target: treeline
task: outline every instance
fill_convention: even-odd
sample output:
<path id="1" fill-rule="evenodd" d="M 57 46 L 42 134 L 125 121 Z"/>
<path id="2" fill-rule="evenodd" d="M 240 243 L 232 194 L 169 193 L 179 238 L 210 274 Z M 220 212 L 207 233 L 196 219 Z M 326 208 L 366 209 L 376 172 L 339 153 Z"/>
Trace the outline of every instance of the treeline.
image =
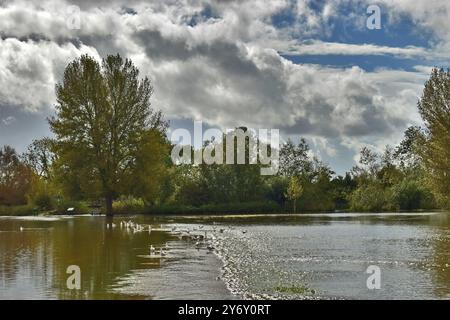
<path id="1" fill-rule="evenodd" d="M 361 151 L 359 164 L 343 176 L 336 176 L 330 167 L 311 155 L 310 148 L 303 138 L 297 145 L 289 140 L 281 146 L 278 175 L 264 176 L 260 174 L 260 165 L 248 164 L 248 152 L 246 164 L 234 165 L 221 164 L 175 165 L 168 158 L 153 192 L 143 199 L 128 195 L 117 197 L 113 207 L 117 213 L 171 213 L 270 212 L 309 212 L 343 210 L 358 211 L 387 211 L 433 209 L 441 207 L 428 182 L 425 168 L 416 150 L 424 137 L 422 130 L 417 127 L 411 127 L 406 131 L 404 140 L 395 148 L 387 147 L 382 155 L 365 147 Z M 67 176 L 58 176 L 56 165 L 56 155 L 51 151 L 52 143 L 51 139 L 35 140 L 24 154 L 19 155 L 8 145 L 0 151 L 0 167 L 2 174 L 0 182 L 0 204 L 8 206 L 27 205 L 37 211 L 49 211 L 54 210 L 62 212 L 70 206 L 74 206 L 83 212 L 88 213 L 87 204 L 97 198 L 87 196 L 74 186 L 69 190 L 63 186 Z M 250 135 L 249 139 L 256 139 Z"/>
<path id="2" fill-rule="evenodd" d="M 57 85 L 56 115 L 48 121 L 56 138 L 35 140 L 23 154 L 19 155 L 9 145 L 0 150 L 0 214 L 27 214 L 39 212 L 63 212 L 69 207 L 74 207 L 78 213 L 90 213 L 89 205 L 100 200 L 106 213 L 217 213 L 312 212 L 342 210 L 355 211 L 391 211 L 448 208 L 450 200 L 450 72 L 435 69 L 426 85 L 418 107 L 425 127 L 409 127 L 400 145 L 393 147 L 388 146 L 379 154 L 367 147 L 362 148 L 359 163 L 343 176 L 337 176 L 329 166 L 314 156 L 304 138 L 297 143 L 289 140 L 279 148 L 279 169 L 277 175 L 267 176 L 261 175 L 261 164 L 250 164 L 249 148 L 252 139 L 258 146 L 258 139 L 244 128 L 235 129 L 247 134 L 245 164 L 219 164 L 179 165 L 172 163 L 170 155 L 173 146 L 168 140 L 166 132 L 168 125 L 161 113 L 151 109 L 149 100 L 153 90 L 147 78 L 139 79 L 139 73 L 130 60 L 115 56 L 106 57 L 101 64 L 86 55 L 70 63 L 66 69 L 62 83 Z M 208 148 L 219 145 L 226 152 L 224 141 L 206 141 L 202 150 L 191 150 L 192 153 L 203 152 Z"/>

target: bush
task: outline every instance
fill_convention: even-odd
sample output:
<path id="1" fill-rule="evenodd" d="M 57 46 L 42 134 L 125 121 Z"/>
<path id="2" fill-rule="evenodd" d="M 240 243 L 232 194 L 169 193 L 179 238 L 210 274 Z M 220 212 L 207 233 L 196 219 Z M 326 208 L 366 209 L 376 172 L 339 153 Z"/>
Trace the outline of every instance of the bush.
<path id="1" fill-rule="evenodd" d="M 51 210 L 54 208 L 53 204 L 53 200 L 51 195 L 45 192 L 40 192 L 33 196 L 31 200 L 32 204 L 33 204 L 41 210 Z"/>
<path id="2" fill-rule="evenodd" d="M 116 214 L 141 214 L 146 212 L 146 207 L 144 202 L 142 199 L 138 199 L 130 197 L 126 197 L 128 198 L 122 198 L 118 200 L 113 203 L 113 212 Z"/>
<path id="3" fill-rule="evenodd" d="M 396 205 L 402 210 L 430 209 L 435 207 L 434 202 L 434 198 L 430 191 L 423 187 L 423 184 L 416 180 L 410 180 L 406 179 L 393 187 L 393 200 Z"/>
<path id="4" fill-rule="evenodd" d="M 350 206 L 352 211 L 373 212 L 378 212 L 385 211 L 396 210 L 395 206 L 391 205 L 390 196 L 390 192 L 381 185 L 376 183 L 365 185 L 359 187 L 351 194 L 350 199 Z"/>

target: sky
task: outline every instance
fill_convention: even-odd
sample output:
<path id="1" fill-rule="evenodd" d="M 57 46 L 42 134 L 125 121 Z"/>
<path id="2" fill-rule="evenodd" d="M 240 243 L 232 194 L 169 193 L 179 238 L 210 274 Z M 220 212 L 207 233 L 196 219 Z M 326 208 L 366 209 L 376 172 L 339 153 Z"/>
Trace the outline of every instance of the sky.
<path id="1" fill-rule="evenodd" d="M 104 0 L 42 1 L 0 0 L 0 145 L 10 144 L 21 153 L 33 139 L 51 135 L 46 119 L 54 113 L 55 97 L 55 84 L 61 81 L 64 69 L 69 62 L 83 54 L 88 54 L 98 59 L 117 52 L 133 60 L 143 75 L 150 78 L 154 87 L 152 106 L 165 114 L 172 128 L 192 128 L 194 120 L 203 121 L 205 127 L 225 129 L 246 126 L 250 128 L 279 129 L 283 140 L 306 138 L 315 155 L 331 166 L 338 174 L 342 174 L 356 164 L 360 148 L 365 145 L 381 153 L 385 145 L 398 145 L 407 126 L 421 124 L 417 103 L 432 67 L 450 67 L 450 0 L 296 0 L 243 0 L 164 0 L 142 1 Z M 381 12 L 380 29 L 369 29 L 366 24 L 373 12 L 366 12 L 370 5 L 377 5 Z"/>

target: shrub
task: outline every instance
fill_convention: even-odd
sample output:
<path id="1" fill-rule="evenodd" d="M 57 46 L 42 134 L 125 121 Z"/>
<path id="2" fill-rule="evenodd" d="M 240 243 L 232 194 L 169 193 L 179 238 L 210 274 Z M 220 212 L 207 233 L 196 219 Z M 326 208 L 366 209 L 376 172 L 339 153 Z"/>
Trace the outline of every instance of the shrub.
<path id="1" fill-rule="evenodd" d="M 385 189 L 382 185 L 375 183 L 364 185 L 359 187 L 351 194 L 350 199 L 350 206 L 352 211 L 361 211 L 365 212 L 372 211 L 377 212 L 388 210 L 395 210 L 395 207 L 389 205 L 390 201 L 389 200 L 390 196 L 389 191 Z"/>
<path id="2" fill-rule="evenodd" d="M 132 197 L 128 197 L 126 198 L 122 198 L 118 200 L 113 203 L 113 212 L 116 214 L 138 214 L 145 213 L 146 209 L 145 202 L 141 199 L 137 199 Z"/>
<path id="3" fill-rule="evenodd" d="M 54 208 L 53 204 L 53 200 L 52 196 L 48 193 L 44 192 L 40 192 L 36 194 L 35 194 L 31 200 L 32 204 L 33 204 L 41 210 L 51 210 Z"/>
<path id="4" fill-rule="evenodd" d="M 406 210 L 429 209 L 435 207 L 434 203 L 434 199 L 430 191 L 426 189 L 420 181 L 414 180 L 410 180 L 406 179 L 393 187 L 393 202 L 402 210 Z"/>

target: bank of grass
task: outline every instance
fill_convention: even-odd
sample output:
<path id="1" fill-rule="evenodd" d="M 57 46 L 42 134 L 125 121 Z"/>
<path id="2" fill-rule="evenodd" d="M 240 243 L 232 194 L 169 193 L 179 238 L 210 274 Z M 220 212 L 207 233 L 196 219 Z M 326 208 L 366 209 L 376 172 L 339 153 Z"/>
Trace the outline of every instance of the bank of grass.
<path id="1" fill-rule="evenodd" d="M 193 214 L 197 215 L 208 214 L 235 214 L 276 213 L 282 212 L 283 208 L 275 202 L 269 201 L 260 201 L 256 202 L 227 203 L 221 204 L 209 204 L 196 207 L 184 205 L 166 205 L 149 207 L 146 213 L 158 215 L 186 215 Z"/>
<path id="2" fill-rule="evenodd" d="M 92 212 L 92 208 L 89 208 L 89 203 L 85 201 L 65 200 L 63 200 L 53 205 L 53 210 L 51 210 L 52 213 L 57 214 L 68 214 L 67 208 L 73 208 L 73 210 L 70 214 L 88 214 Z"/>
<path id="3" fill-rule="evenodd" d="M 0 206 L 0 216 L 32 216 L 40 214 L 40 210 L 34 206 L 30 205 L 18 205 L 16 206 Z"/>
<path id="4" fill-rule="evenodd" d="M 34 204 L 19 205 L 9 206 L 0 206 L 0 216 L 34 216 L 41 215 L 64 214 L 68 214 L 67 208 L 75 208 L 70 214 L 87 214 L 91 212 L 91 210 L 86 202 L 82 201 L 62 201 L 57 204 L 53 205 L 49 208 L 50 207 L 41 208 Z"/>

